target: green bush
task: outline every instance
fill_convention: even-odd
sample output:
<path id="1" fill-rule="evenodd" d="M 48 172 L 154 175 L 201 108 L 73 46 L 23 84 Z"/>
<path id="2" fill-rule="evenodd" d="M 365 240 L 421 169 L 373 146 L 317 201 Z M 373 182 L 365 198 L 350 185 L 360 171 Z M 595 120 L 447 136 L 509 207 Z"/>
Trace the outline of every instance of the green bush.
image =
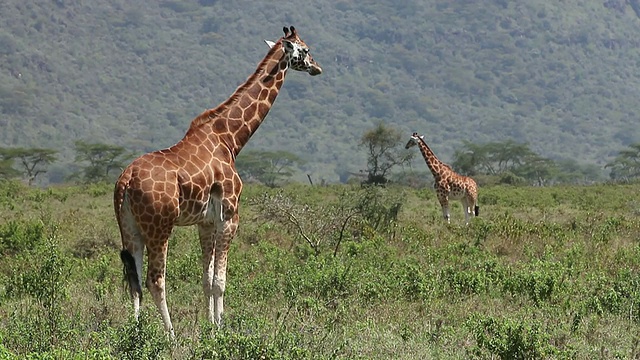
<path id="1" fill-rule="evenodd" d="M 7 255 L 15 254 L 34 249 L 43 243 L 46 237 L 44 224 L 39 220 L 11 220 L 3 224 L 0 224 L 0 254 Z"/>
<path id="2" fill-rule="evenodd" d="M 543 261 L 536 261 L 524 268 L 518 270 L 514 270 L 507 276 L 505 276 L 502 285 L 502 290 L 511 294 L 519 294 L 527 296 L 537 307 L 543 302 L 551 300 L 554 294 L 561 291 L 562 274 L 563 270 L 556 264 Z"/>
<path id="3" fill-rule="evenodd" d="M 23 304 L 11 314 L 11 336 L 9 340 L 13 346 L 28 352 L 49 351 L 58 342 L 63 342 L 68 335 L 67 328 L 69 324 L 68 318 L 64 314 L 64 305 L 68 295 L 67 285 L 71 269 L 66 258 L 59 251 L 54 238 L 49 238 L 44 247 L 23 257 L 28 258 L 37 258 L 39 262 L 27 262 L 28 266 L 20 268 L 13 268 L 12 273 L 6 284 L 6 296 L 10 299 L 15 299 Z"/>
<path id="4" fill-rule="evenodd" d="M 311 352 L 302 346 L 300 336 L 279 327 L 277 332 L 265 331 L 265 327 L 273 327 L 273 324 L 267 324 L 240 316 L 225 325 L 222 329 L 214 330 L 210 324 L 204 324 L 201 329 L 199 342 L 191 358 L 196 359 L 229 360 L 259 359 L 272 360 L 295 360 L 312 359 Z M 271 332 L 272 336 L 260 335 Z"/>
<path id="5" fill-rule="evenodd" d="M 111 332 L 111 341 L 114 345 L 115 356 L 119 359 L 151 359 L 166 358 L 171 348 L 171 341 L 161 324 L 156 316 L 150 316 L 147 311 L 142 311 L 137 321 L 132 317 L 121 327 L 116 330 Z M 153 307 L 154 315 L 157 310 Z"/>
<path id="6" fill-rule="evenodd" d="M 476 344 L 471 350 L 471 353 L 478 358 L 485 358 L 497 356 L 501 359 L 517 360 L 518 359 L 540 359 L 555 355 L 556 351 L 549 343 L 550 336 L 541 327 L 539 323 L 533 320 L 521 319 L 496 318 L 487 316 L 475 315 L 470 318 L 467 322 L 467 326 L 475 340 Z"/>

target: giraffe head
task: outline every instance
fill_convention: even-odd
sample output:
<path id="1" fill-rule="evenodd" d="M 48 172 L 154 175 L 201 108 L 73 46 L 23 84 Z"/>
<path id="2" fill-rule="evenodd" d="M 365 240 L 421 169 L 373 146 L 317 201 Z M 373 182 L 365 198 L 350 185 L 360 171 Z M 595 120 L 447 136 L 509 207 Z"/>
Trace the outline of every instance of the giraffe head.
<path id="1" fill-rule="evenodd" d="M 409 140 L 405 146 L 405 149 L 408 149 L 418 144 L 419 139 L 423 139 L 423 136 L 419 136 L 418 133 L 414 132 Z"/>
<path id="2" fill-rule="evenodd" d="M 284 27 L 283 30 L 285 34 L 281 40 L 283 49 L 288 60 L 289 68 L 298 71 L 303 71 L 308 73 L 313 76 L 318 75 L 322 73 L 322 69 L 316 61 L 314 60 L 309 51 L 309 47 L 305 43 L 298 35 L 296 30 L 292 25 L 290 28 Z M 276 43 L 266 40 L 265 41 L 269 47 L 273 47 Z"/>

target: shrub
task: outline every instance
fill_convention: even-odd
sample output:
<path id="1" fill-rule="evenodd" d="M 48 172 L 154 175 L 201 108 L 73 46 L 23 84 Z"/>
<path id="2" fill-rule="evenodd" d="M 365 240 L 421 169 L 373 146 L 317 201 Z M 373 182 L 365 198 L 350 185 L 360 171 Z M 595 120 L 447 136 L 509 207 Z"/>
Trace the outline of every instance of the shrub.
<path id="1" fill-rule="evenodd" d="M 273 324 L 266 324 L 253 320 L 249 320 L 243 317 L 237 317 L 220 329 L 214 330 L 209 323 L 202 325 L 199 342 L 191 358 L 196 359 L 227 360 L 262 359 L 268 360 L 311 359 L 311 352 L 302 346 L 300 336 L 279 327 L 277 331 L 267 331 L 266 327 L 273 327 Z M 265 336 L 264 333 L 273 333 L 273 336 Z"/>
<path id="2" fill-rule="evenodd" d="M 540 261 L 535 261 L 534 263 L 518 271 L 515 271 L 505 278 L 503 282 L 503 291 L 513 294 L 519 294 L 527 296 L 538 307 L 543 301 L 549 301 L 552 297 L 560 289 L 562 278 L 561 271 L 556 264 Z"/>
<path id="3" fill-rule="evenodd" d="M 0 254 L 8 255 L 20 253 L 26 251 L 35 249 L 38 245 L 42 244 L 45 238 L 45 228 L 43 223 L 38 220 L 11 220 L 8 222 L 0 225 Z"/>
<path id="4" fill-rule="evenodd" d="M 48 351 L 59 341 L 63 341 L 67 335 L 65 331 L 68 323 L 63 311 L 63 304 L 67 297 L 67 285 L 70 269 L 66 258 L 60 254 L 56 244 L 54 234 L 47 241 L 45 246 L 33 253 L 27 254 L 26 256 L 40 259 L 34 267 L 20 268 L 14 268 L 6 286 L 6 294 L 8 298 L 22 299 L 27 302 L 13 312 L 11 317 L 12 341 L 16 347 L 29 351 Z M 31 265 L 33 263 L 25 260 L 25 264 Z M 30 300 L 35 300 L 35 305 L 31 305 Z"/>
<path id="5" fill-rule="evenodd" d="M 555 353 L 555 349 L 549 344 L 549 337 L 537 322 L 520 319 L 516 320 L 502 318 L 486 317 L 479 315 L 475 315 L 470 318 L 466 324 L 474 338 L 476 342 L 476 346 L 471 351 L 473 355 L 482 358 L 497 356 L 502 359 L 537 359 L 546 358 Z"/>
<path id="6" fill-rule="evenodd" d="M 166 357 L 171 347 L 171 341 L 164 330 L 156 319 L 145 311 L 141 311 L 138 321 L 132 317 L 120 328 L 113 332 L 111 341 L 114 343 L 115 352 L 116 357 L 120 359 L 157 359 L 162 357 Z"/>

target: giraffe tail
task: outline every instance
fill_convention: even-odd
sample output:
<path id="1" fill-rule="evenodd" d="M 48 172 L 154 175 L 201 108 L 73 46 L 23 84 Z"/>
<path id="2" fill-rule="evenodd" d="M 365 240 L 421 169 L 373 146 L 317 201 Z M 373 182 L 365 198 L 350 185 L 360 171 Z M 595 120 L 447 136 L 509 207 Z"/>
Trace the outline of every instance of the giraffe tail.
<path id="1" fill-rule="evenodd" d="M 480 206 L 476 205 L 474 207 L 474 213 L 476 217 L 479 216 L 479 207 Z"/>
<path id="2" fill-rule="evenodd" d="M 132 173 L 130 167 L 127 167 L 122 173 L 118 179 L 115 184 L 113 201 L 114 203 L 114 209 L 119 226 L 121 226 L 120 221 L 120 212 L 125 199 L 127 189 L 132 176 Z"/>
<path id="3" fill-rule="evenodd" d="M 140 288 L 140 284 L 136 268 L 135 260 L 131 253 L 127 249 L 123 249 L 120 254 L 120 257 L 123 263 L 123 270 L 125 286 L 127 287 L 132 297 L 137 293 L 141 301 L 142 299 L 142 289 Z"/>

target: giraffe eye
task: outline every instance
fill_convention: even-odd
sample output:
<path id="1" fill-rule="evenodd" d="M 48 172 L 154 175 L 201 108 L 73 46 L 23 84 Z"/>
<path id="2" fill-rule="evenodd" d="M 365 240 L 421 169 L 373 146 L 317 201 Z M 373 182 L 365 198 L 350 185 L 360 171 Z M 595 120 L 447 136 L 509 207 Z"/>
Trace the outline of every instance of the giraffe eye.
<path id="1" fill-rule="evenodd" d="M 303 48 L 302 51 L 304 55 L 305 53 L 305 55 L 309 53 L 309 49 L 307 48 Z"/>

